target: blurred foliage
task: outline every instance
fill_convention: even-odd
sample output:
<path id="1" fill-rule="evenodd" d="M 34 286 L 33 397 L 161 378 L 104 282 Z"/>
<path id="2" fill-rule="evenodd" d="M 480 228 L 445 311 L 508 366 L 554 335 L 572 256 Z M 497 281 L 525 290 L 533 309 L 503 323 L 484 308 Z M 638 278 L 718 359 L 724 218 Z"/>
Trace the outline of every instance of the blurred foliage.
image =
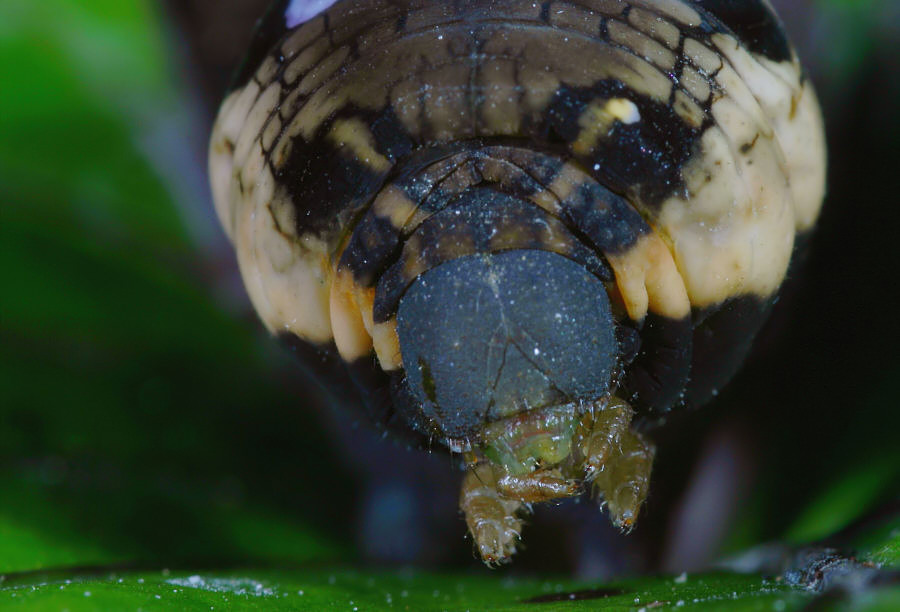
<path id="1" fill-rule="evenodd" d="M 0 605 L 36 610 L 265 608 L 270 609 L 318 608 L 329 604 L 376 608 L 391 604 L 408 609 L 521 608 L 515 601 L 575 591 L 575 601 L 543 602 L 541 609 L 631 609 L 654 604 L 735 610 L 794 609 L 807 604 L 809 596 L 758 576 L 711 574 L 680 579 L 649 577 L 598 585 L 570 581 L 506 578 L 503 574 L 370 571 L 358 566 L 350 543 L 358 477 L 336 455 L 321 422 L 303 404 L 319 401 L 291 362 L 260 335 L 258 323 L 237 316 L 214 259 L 198 247 L 178 195 L 158 163 L 160 134 L 172 136 L 172 117 L 181 112 L 186 87 L 173 74 L 169 37 L 157 4 L 148 0 L 7 0 L 0 4 L 0 203 L 0 273 L 4 279 L 0 311 Z M 784 415 L 783 428 L 769 432 L 773 445 L 755 493 L 731 537 L 732 547 L 744 547 L 777 535 L 797 544 L 824 539 L 853 525 L 867 510 L 896 497 L 899 461 L 896 449 L 897 359 L 880 362 L 866 381 L 857 379 L 865 364 L 843 363 L 850 402 L 865 416 L 834 423 L 825 417 L 809 425 L 804 414 Z M 847 16 L 846 38 L 825 52 L 849 82 L 870 56 L 868 33 L 878 0 L 863 4 L 824 0 L 825 13 Z M 867 560 L 897 568 L 900 549 L 896 513 L 846 540 Z M 821 458 L 791 451 L 801 424 L 824 443 Z M 886 610 L 897 603 L 897 590 L 866 595 L 851 606 Z M 814 390 L 819 381 L 801 369 L 792 400 Z M 835 278 L 824 273 L 813 279 L 813 291 L 830 290 Z M 827 237 L 840 222 L 826 216 L 822 233 Z M 767 377 L 766 366 L 754 365 L 749 376 Z M 832 192 L 847 193 L 847 186 L 838 178 Z M 800 325 L 791 333 L 802 338 L 811 328 Z"/>

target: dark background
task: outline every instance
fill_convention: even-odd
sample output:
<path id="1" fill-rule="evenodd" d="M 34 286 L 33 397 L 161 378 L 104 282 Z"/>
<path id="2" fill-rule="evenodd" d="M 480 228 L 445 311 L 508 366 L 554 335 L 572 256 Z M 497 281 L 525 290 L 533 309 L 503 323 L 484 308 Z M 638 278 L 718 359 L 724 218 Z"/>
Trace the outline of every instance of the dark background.
<path id="1" fill-rule="evenodd" d="M 353 559 L 476 567 L 456 506 L 458 475 L 445 456 L 408 452 L 334 407 L 284 350 L 264 334 L 243 293 L 233 255 L 213 215 L 205 175 L 205 144 L 218 101 L 265 0 L 171 0 L 162 4 L 58 1 L 0 9 L 0 64 L 12 69 L 0 100 L 0 269 L 0 556 L 16 569 L 90 562 L 240 563 L 250 559 Z M 527 545 L 513 571 L 550 570 L 601 576 L 644 569 L 693 570 L 720 554 L 772 539 L 815 540 L 898 498 L 900 405 L 896 276 L 897 265 L 900 74 L 895 48 L 900 20 L 895 2 L 777 2 L 816 84 L 825 111 L 830 152 L 829 192 L 820 223 L 745 368 L 712 405 L 675 421 L 661 434 L 654 486 L 642 523 L 628 539 L 614 533 L 591 501 L 539 509 L 525 533 Z"/>

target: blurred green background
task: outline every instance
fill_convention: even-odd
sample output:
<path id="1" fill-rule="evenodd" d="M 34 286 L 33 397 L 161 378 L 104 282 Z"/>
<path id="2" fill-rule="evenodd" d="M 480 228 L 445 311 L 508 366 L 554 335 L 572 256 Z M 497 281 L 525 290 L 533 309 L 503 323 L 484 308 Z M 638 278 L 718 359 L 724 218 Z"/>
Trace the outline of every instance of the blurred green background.
<path id="1" fill-rule="evenodd" d="M 818 231 L 745 370 L 713 405 L 681 419 L 662 435 L 655 489 L 640 529 L 627 540 L 608 530 L 591 503 L 538 511 L 526 535 L 530 545 L 511 568 L 486 576 L 472 555 L 453 505 L 458 477 L 441 456 L 424 459 L 373 435 L 334 405 L 285 350 L 264 334 L 242 291 L 233 255 L 214 218 L 206 181 L 205 148 L 213 112 L 265 1 L 4 0 L 0 8 L 0 444 L 0 608 L 39 585 L 32 608 L 148 608 L 158 593 L 143 584 L 173 584 L 181 608 L 217 603 L 185 596 L 195 572 L 203 572 L 204 593 L 246 603 L 276 582 L 295 595 L 305 588 L 325 602 L 367 601 L 372 605 L 400 604 L 405 591 L 418 609 L 508 601 L 563 587 L 535 576 L 611 579 L 617 575 L 701 568 L 719 556 L 771 540 L 805 543 L 852 532 L 852 525 L 876 525 L 866 545 L 896 562 L 900 416 L 900 365 L 895 290 L 898 181 L 898 3 L 889 0 L 777 2 L 821 93 L 830 144 L 830 193 Z M 88 581 L 94 592 L 71 600 L 45 590 L 68 580 Z M 161 569 L 170 567 L 186 584 L 167 582 Z M 429 574 L 390 569 L 401 565 L 433 568 Z M 116 591 L 118 575 L 127 575 L 130 590 Z M 392 587 L 379 590 L 368 584 L 374 575 Z M 209 575 L 222 578 L 222 589 L 211 588 Z M 760 586 L 740 583 L 741 594 Z"/>

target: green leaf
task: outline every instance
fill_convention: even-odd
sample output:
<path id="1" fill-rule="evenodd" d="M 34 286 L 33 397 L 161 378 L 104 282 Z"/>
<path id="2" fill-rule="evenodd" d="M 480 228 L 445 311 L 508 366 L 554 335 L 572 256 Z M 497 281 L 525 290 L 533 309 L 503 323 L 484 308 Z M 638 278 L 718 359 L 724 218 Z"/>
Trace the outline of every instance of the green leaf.
<path id="1" fill-rule="evenodd" d="M 0 607 L 14 603 L 28 610 L 57 610 L 63 608 L 80 611 L 118 609 L 166 610 L 207 610 L 212 609 L 253 610 L 340 609 L 353 610 L 539 610 L 544 611 L 676 609 L 741 611 L 762 610 L 798 610 L 810 596 L 755 577 L 727 574 L 632 579 L 603 585 L 565 580 L 507 579 L 498 574 L 468 575 L 442 575 L 413 571 L 389 572 L 310 567 L 287 570 L 240 570 L 196 573 L 179 571 L 112 573 L 74 579 L 61 575 L 12 577 L 0 590 Z"/>
<path id="2" fill-rule="evenodd" d="M 261 329 L 229 313 L 207 277 L 210 263 L 191 244 L 185 224 L 147 144 L 147 133 L 166 124 L 183 94 L 170 74 L 158 6 L 152 1 L 12 0 L 0 3 L 0 65 L 4 65 L 4 83 L 0 97 L 0 274 L 3 278 L 0 329 L 0 572 L 30 571 L 48 567 L 206 558 L 297 562 L 348 557 L 346 544 L 333 537 L 348 514 L 307 503 L 311 490 L 348 479 L 324 444 L 320 426 L 284 380 L 287 356 L 262 351 Z M 270 455 L 261 459 L 258 448 L 269 448 Z M 288 486 L 302 479 L 310 488 Z"/>
<path id="3" fill-rule="evenodd" d="M 809 504 L 785 535 L 789 542 L 802 543 L 820 540 L 840 530 L 873 505 L 900 476 L 900 467 L 892 451 L 860 463 L 841 477 L 834 480 L 831 485 Z"/>

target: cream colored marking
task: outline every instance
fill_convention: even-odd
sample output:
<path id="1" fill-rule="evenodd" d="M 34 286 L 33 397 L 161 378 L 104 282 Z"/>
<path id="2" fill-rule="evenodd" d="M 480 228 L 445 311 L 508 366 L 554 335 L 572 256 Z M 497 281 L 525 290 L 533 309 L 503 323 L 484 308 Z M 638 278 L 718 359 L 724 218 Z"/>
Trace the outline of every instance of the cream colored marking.
<path id="1" fill-rule="evenodd" d="M 233 241 L 234 235 L 234 217 L 235 213 L 233 201 L 234 195 L 231 189 L 234 166 L 234 150 L 243 128 L 246 119 L 260 92 L 260 87 L 252 80 L 246 87 L 230 94 L 222 104 L 213 129 L 209 157 L 211 184 L 216 211 L 226 233 Z"/>
<path id="2" fill-rule="evenodd" d="M 786 178 L 778 164 L 778 152 L 772 141 L 762 135 L 748 155 L 738 155 L 735 148 L 752 137 L 754 127 L 734 101 L 724 97 L 713 104 L 713 114 L 718 126 L 707 129 L 701 140 L 702 154 L 695 156 L 682 172 L 690 195 L 686 200 L 676 196 L 664 202 L 656 224 L 672 244 L 676 263 L 687 288 L 691 303 L 695 307 L 711 306 L 736 295 L 771 296 L 781 283 L 791 256 L 794 236 L 794 216 Z"/>
<path id="3" fill-rule="evenodd" d="M 252 148 L 239 172 L 240 182 L 244 190 L 238 197 L 238 203 L 243 197 L 243 205 L 247 205 L 247 202 L 258 203 L 263 207 L 267 205 L 274 192 L 274 178 L 265 166 L 265 154 L 259 141 Z M 235 193 L 240 193 L 239 187 L 236 180 L 231 186 Z M 269 176 L 273 180 L 267 180 Z"/>
<path id="4" fill-rule="evenodd" d="M 734 67 L 735 79 L 739 79 L 757 102 L 773 129 L 784 158 L 784 162 L 790 181 L 797 229 L 802 231 L 811 227 L 817 218 L 825 190 L 826 150 L 821 116 L 817 100 L 809 82 L 801 84 L 799 66 L 796 61 L 774 62 L 764 57 L 751 55 L 730 37 L 718 35 L 713 40 Z"/>
<path id="5" fill-rule="evenodd" d="M 382 370 L 387 371 L 397 370 L 402 367 L 402 361 L 396 327 L 396 318 L 375 325 L 373 318 L 373 310 L 376 288 L 360 288 L 354 281 L 353 286 L 355 304 L 360 312 L 365 330 L 372 339 L 372 344 Z"/>
<path id="6" fill-rule="evenodd" d="M 339 148 L 346 148 L 352 155 L 356 159 L 377 172 L 387 172 L 392 166 L 392 162 L 385 157 L 375 149 L 375 139 L 368 127 L 360 118 L 353 118 L 336 120 L 328 134 L 328 139 Z"/>
<path id="7" fill-rule="evenodd" d="M 570 145 L 575 155 L 586 155 L 592 152 L 598 141 L 609 133 L 616 121 L 625 124 L 631 124 L 640 120 L 640 114 L 636 105 L 631 101 L 625 98 L 613 98 L 606 100 L 598 100 L 590 103 L 580 116 L 578 122 L 581 129 L 576 140 Z"/>
<path id="8" fill-rule="evenodd" d="M 560 85 L 560 81 L 552 71 L 544 70 L 541 66 L 532 64 L 528 62 L 524 62 L 519 65 L 520 82 L 525 84 L 524 108 L 523 112 L 527 110 L 533 113 L 543 112 L 553 98 Z"/>
<path id="9" fill-rule="evenodd" d="M 696 102 L 681 90 L 676 90 L 672 107 L 675 111 L 686 123 L 695 128 L 699 128 L 702 124 L 705 117 L 705 113 L 696 103 Z"/>
<path id="10" fill-rule="evenodd" d="M 255 79 L 264 85 L 270 84 L 280 66 L 279 62 L 273 56 L 269 55 L 263 61 L 255 73 Z"/>
<path id="11" fill-rule="evenodd" d="M 335 343 L 342 358 L 347 362 L 351 362 L 370 354 L 373 349 L 372 339 L 365 326 L 360 304 L 358 303 L 355 285 L 351 272 L 344 270 L 338 270 L 331 285 L 330 298 L 330 317 Z"/>
<path id="12" fill-rule="evenodd" d="M 756 125 L 766 137 L 772 137 L 772 128 L 768 116 L 746 84 L 734 70 L 730 64 L 726 63 L 718 73 L 715 78 L 723 92 L 735 103 L 739 106 L 746 115 L 749 122 Z"/>
<path id="13" fill-rule="evenodd" d="M 677 49 L 680 41 L 680 31 L 677 26 L 657 15 L 639 8 L 632 8 L 628 15 L 628 21 L 639 30 L 652 37 L 662 42 L 672 50 Z"/>
<path id="14" fill-rule="evenodd" d="M 711 92 L 710 84 L 707 78 L 688 65 L 684 65 L 679 82 L 694 98 L 700 102 L 706 102 Z"/>
<path id="15" fill-rule="evenodd" d="M 297 29 L 290 35 L 282 46 L 281 51 L 286 58 L 290 59 L 302 49 L 311 43 L 315 37 L 319 36 L 324 33 L 324 19 L 315 19 L 306 23 L 301 27 Z"/>
<path id="16" fill-rule="evenodd" d="M 308 237 L 295 238 L 277 231 L 271 212 L 255 198 L 245 199 L 238 205 L 235 242 L 239 265 L 250 298 L 261 319 L 270 331 L 294 333 L 301 338 L 318 344 L 331 340 L 331 331 L 328 298 L 330 277 L 324 243 Z M 274 185 L 274 179 L 265 167 L 259 182 Z M 293 207 L 292 202 L 270 203 L 271 206 Z"/>
<path id="17" fill-rule="evenodd" d="M 821 112 L 811 82 L 807 81 L 801 91 L 796 105 L 793 119 L 776 123 L 776 132 L 786 159 L 795 209 L 796 225 L 798 231 L 805 231 L 811 228 L 818 216 L 825 193 L 826 157 L 826 147 Z"/>
<path id="18" fill-rule="evenodd" d="M 670 70 L 675 66 L 675 54 L 655 40 L 630 27 L 624 23 L 616 20 L 609 20 L 607 27 L 611 40 L 631 49 L 644 58 L 665 70 Z"/>
<path id="19" fill-rule="evenodd" d="M 650 10 L 672 18 L 676 21 L 689 26 L 699 26 L 702 22 L 701 16 L 692 8 L 687 3 L 680 0 L 630 0 L 630 3 L 637 6 L 641 6 Z"/>
<path id="20" fill-rule="evenodd" d="M 372 212 L 376 215 L 389 219 L 393 227 L 402 230 L 408 222 L 418 215 L 426 216 L 428 214 L 420 211 L 416 203 L 411 200 L 403 190 L 393 185 L 389 185 L 379 193 L 372 206 Z"/>
<path id="21" fill-rule="evenodd" d="M 572 164 L 566 163 L 560 170 L 546 189 L 533 195 L 530 199 L 552 214 L 560 215 L 562 211 L 562 203 L 578 187 L 588 178 Z"/>
<path id="22" fill-rule="evenodd" d="M 519 132 L 520 126 L 521 112 L 519 106 L 519 96 L 522 89 L 515 81 L 515 60 L 487 60 L 481 67 L 481 82 L 484 93 L 484 99 L 481 105 L 481 116 L 482 124 L 480 132 L 486 131 L 491 135 L 515 135 Z"/>
<path id="23" fill-rule="evenodd" d="M 684 284 L 670 252 L 660 237 L 654 232 L 639 237 L 637 243 L 626 252 L 621 254 L 606 253 L 607 260 L 614 271 L 616 281 L 630 318 L 636 321 L 642 321 L 648 311 L 676 320 L 690 315 L 691 304 Z"/>
<path id="24" fill-rule="evenodd" d="M 667 102 L 673 85 L 667 75 L 645 60 L 620 49 L 613 50 L 614 62 L 605 68 L 611 77 L 618 79 L 635 92 L 648 96 L 659 102 Z"/>
<path id="25" fill-rule="evenodd" d="M 300 98 L 300 93 L 295 86 L 287 96 L 278 106 L 278 114 L 281 118 L 282 125 L 288 122 L 290 118 L 297 114 L 297 102 Z"/>
<path id="26" fill-rule="evenodd" d="M 261 142 L 265 151 L 270 151 L 278 135 L 280 134 L 282 126 L 282 122 L 279 114 L 276 113 L 270 118 L 263 131 Z"/>
<path id="27" fill-rule="evenodd" d="M 712 74 L 722 66 L 723 62 L 722 58 L 718 54 L 695 39 L 687 38 L 684 44 L 684 54 L 694 65 L 707 74 Z"/>
<path id="28" fill-rule="evenodd" d="M 321 38 L 305 49 L 294 59 L 288 65 L 284 73 L 284 79 L 289 85 L 293 85 L 301 75 L 303 75 L 318 62 L 319 62 L 330 47 L 327 38 Z M 301 93 L 298 87 L 297 92 Z"/>
<path id="29" fill-rule="evenodd" d="M 297 136 L 283 131 L 277 140 L 273 149 L 270 153 L 270 160 L 276 170 L 280 170 L 289 159 L 294 145 L 294 140 Z"/>
<path id="30" fill-rule="evenodd" d="M 233 164 L 233 152 L 234 142 L 228 134 L 224 133 L 227 117 L 234 113 L 234 105 L 243 92 L 236 91 L 226 98 L 213 128 L 208 159 L 210 178 L 210 183 L 216 212 L 220 222 L 229 238 L 233 239 L 234 229 L 231 184 Z"/>
<path id="31" fill-rule="evenodd" d="M 404 245 L 403 254 L 404 263 L 402 273 L 404 279 L 410 280 L 416 278 L 426 270 L 423 263 L 418 255 L 422 252 L 419 236 L 413 233 L 407 240 Z"/>
<path id="32" fill-rule="evenodd" d="M 244 163 L 253 146 L 259 139 L 261 130 L 266 121 L 275 110 L 280 99 L 281 87 L 278 83 L 274 83 L 265 90 L 250 110 L 244 121 L 239 137 L 236 142 L 233 161 L 235 168 L 241 167 Z"/>
<path id="33" fill-rule="evenodd" d="M 396 324 L 396 318 L 390 320 L 382 323 L 375 324 L 373 328 L 373 345 L 380 365 L 383 370 L 387 372 L 398 370 L 403 367 L 402 358 Z"/>
<path id="34" fill-rule="evenodd" d="M 471 70 L 469 63 L 460 63 L 430 71 L 425 78 L 427 83 L 437 83 L 442 85 L 428 85 L 425 94 L 425 118 L 432 128 L 435 140 L 440 142 L 475 136 L 473 119 L 467 96 L 467 91 Z"/>
<path id="35" fill-rule="evenodd" d="M 722 53 L 726 57 L 762 107 L 771 114 L 790 101 L 789 92 L 798 89 L 799 74 L 795 73 L 791 78 L 786 71 L 780 69 L 773 72 L 762 65 L 733 37 L 721 33 L 712 35 L 711 40 Z"/>
<path id="36" fill-rule="evenodd" d="M 421 128 L 419 122 L 420 112 L 419 93 L 420 85 L 416 78 L 414 77 L 397 84 L 391 91 L 390 96 L 391 105 L 407 132 L 413 135 L 419 135 Z"/>
<path id="37" fill-rule="evenodd" d="M 313 68 L 308 71 L 297 86 L 301 93 L 305 95 L 320 87 L 326 81 L 335 74 L 342 65 L 349 55 L 350 51 L 349 47 L 345 46 L 339 48 L 333 52 Z"/>
<path id="38" fill-rule="evenodd" d="M 301 134 L 307 141 L 311 141 L 323 122 L 325 121 L 345 105 L 346 101 L 343 90 L 326 86 L 317 90 L 309 99 L 292 121 L 292 127 L 296 126 L 297 133 Z"/>

